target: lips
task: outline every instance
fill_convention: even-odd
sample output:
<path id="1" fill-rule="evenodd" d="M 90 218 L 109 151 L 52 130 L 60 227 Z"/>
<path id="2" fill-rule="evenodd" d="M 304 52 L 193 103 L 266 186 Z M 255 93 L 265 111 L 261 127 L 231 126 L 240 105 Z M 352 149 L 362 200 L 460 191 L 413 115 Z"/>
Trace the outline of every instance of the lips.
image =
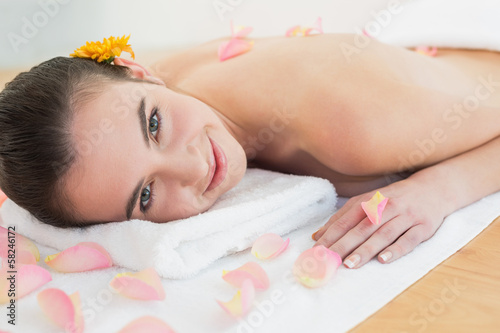
<path id="1" fill-rule="evenodd" d="M 215 188 L 221 184 L 225 178 L 227 173 L 227 160 L 223 150 L 216 142 L 209 138 L 212 148 L 212 153 L 210 159 L 210 168 L 209 172 L 210 176 L 209 184 L 205 191 L 205 193 Z"/>

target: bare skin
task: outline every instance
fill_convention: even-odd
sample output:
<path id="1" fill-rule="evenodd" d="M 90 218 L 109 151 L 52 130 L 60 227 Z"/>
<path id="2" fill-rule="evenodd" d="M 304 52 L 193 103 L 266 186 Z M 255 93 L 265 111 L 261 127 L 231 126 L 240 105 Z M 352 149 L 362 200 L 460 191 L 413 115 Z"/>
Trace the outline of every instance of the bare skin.
<path id="1" fill-rule="evenodd" d="M 349 267 L 359 267 L 378 254 L 380 262 L 391 262 L 411 251 L 416 245 L 432 236 L 447 215 L 458 209 L 500 189 L 499 143 L 500 125 L 500 53 L 485 51 L 442 49 L 434 59 L 409 50 L 372 41 L 367 48 L 347 59 L 338 45 L 343 42 L 353 44 L 351 35 L 326 34 L 307 38 L 276 38 L 256 39 L 253 49 L 248 53 L 224 62 L 217 61 L 216 50 L 222 39 L 210 42 L 170 57 L 154 66 L 154 73 L 169 86 L 204 101 L 228 118 L 254 166 L 289 173 L 311 175 L 330 179 L 340 195 L 354 196 L 312 239 L 338 252 L 344 258 L 352 254 L 345 262 Z M 390 198 L 381 225 L 372 225 L 361 210 L 359 202 L 369 200 L 376 188 Z M 288 117 L 284 127 L 275 126 L 277 111 Z M 408 179 L 389 184 L 410 174 Z M 480 104 L 474 104 L 474 95 Z"/>
<path id="2" fill-rule="evenodd" d="M 339 253 L 348 267 L 358 268 L 377 255 L 382 263 L 396 260 L 433 235 L 445 217 L 456 210 L 500 189 L 500 124 L 498 117 L 500 110 L 500 54 L 486 51 L 440 50 L 438 57 L 431 58 L 403 48 L 383 44 L 374 40 L 364 49 L 348 57 L 341 51 L 340 43 L 353 44 L 353 36 L 348 34 L 325 34 L 307 37 L 256 39 L 252 51 L 222 62 L 217 59 L 217 48 L 225 37 L 170 56 L 151 67 L 151 73 L 173 93 L 156 88 L 144 95 L 146 99 L 185 106 L 162 112 L 177 119 L 176 135 L 170 134 L 175 144 L 159 142 L 149 154 L 145 147 L 135 119 L 124 118 L 117 126 L 121 131 L 110 132 L 108 140 L 94 148 L 94 156 L 76 163 L 68 179 L 68 192 L 75 207 L 82 207 L 82 215 L 94 214 L 95 219 L 117 220 L 125 217 L 123 206 L 133 185 L 123 184 L 149 174 L 160 184 L 167 184 L 183 195 L 169 195 L 179 202 L 171 207 L 153 207 L 150 213 L 142 215 L 136 206 L 131 217 L 158 221 L 206 210 L 220 195 L 235 185 L 242 176 L 248 162 L 252 166 L 288 173 L 323 177 L 331 181 L 340 195 L 353 197 L 313 237 L 317 242 Z M 109 90 L 78 114 L 73 129 L 77 139 L 93 129 L 106 111 L 113 116 L 107 107 L 122 93 L 133 92 L 131 84 Z M 235 170 L 221 186 L 206 194 L 208 137 L 218 140 Z M 369 199 L 379 189 L 389 200 L 380 224 L 372 225 L 359 204 Z M 160 185 L 159 202 L 165 202 L 169 192 Z M 137 78 L 146 76 L 139 66 L 131 65 Z M 170 155 L 183 166 L 173 164 Z M 133 103 L 128 106 L 132 110 L 138 107 Z M 114 164 L 110 170 L 101 166 Z M 189 111 L 184 117 L 182 107 Z M 186 207 L 173 212 L 171 208 Z M 209 108 L 214 115 L 206 115 Z"/>

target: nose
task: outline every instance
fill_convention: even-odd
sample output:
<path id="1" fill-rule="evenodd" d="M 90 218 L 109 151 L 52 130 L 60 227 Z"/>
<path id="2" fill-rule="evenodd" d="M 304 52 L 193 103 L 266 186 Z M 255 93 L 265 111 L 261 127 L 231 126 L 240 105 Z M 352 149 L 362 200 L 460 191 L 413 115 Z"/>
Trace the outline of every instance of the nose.
<path id="1" fill-rule="evenodd" d="M 196 145 L 188 144 L 182 148 L 171 151 L 159 151 L 158 154 L 159 155 L 156 163 L 156 168 L 158 171 L 158 176 L 164 178 L 165 181 L 169 183 L 173 182 L 176 183 L 183 187 L 192 186 L 198 187 L 202 191 L 206 181 L 209 168 L 207 159 Z"/>

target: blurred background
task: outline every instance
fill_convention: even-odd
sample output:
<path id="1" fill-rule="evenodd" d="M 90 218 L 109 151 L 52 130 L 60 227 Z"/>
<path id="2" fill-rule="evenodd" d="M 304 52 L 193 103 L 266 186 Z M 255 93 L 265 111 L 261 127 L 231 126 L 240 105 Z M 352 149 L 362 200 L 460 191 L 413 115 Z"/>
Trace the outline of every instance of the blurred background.
<path id="1" fill-rule="evenodd" d="M 362 29 L 366 22 L 372 20 L 374 13 L 387 7 L 389 3 L 398 0 L 143 0 L 139 1 L 127 0 L 0 0 L 0 70 L 10 70 L 27 69 L 43 61 L 56 56 L 67 56 L 76 48 L 88 41 L 97 41 L 112 35 L 119 36 L 131 34 L 130 42 L 139 60 L 145 55 L 160 51 L 181 49 L 217 38 L 230 35 L 230 19 L 237 25 L 253 26 L 254 30 L 249 37 L 263 37 L 277 35 L 284 35 L 287 29 L 298 24 L 306 26 L 313 25 L 318 16 L 322 17 L 324 32 L 345 32 L 354 33 L 356 28 Z"/>

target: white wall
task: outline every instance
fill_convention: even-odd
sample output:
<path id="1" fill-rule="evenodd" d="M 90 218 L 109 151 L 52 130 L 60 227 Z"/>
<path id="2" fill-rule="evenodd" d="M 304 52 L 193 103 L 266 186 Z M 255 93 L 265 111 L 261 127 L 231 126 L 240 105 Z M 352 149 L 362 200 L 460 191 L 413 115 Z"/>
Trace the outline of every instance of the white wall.
<path id="1" fill-rule="evenodd" d="M 274 35 L 283 35 L 287 28 L 297 24 L 308 25 L 313 24 L 318 16 L 322 17 L 325 32 L 354 32 L 355 27 L 362 27 L 367 21 L 372 20 L 373 10 L 378 10 L 386 7 L 390 0 L 120 0 L 0 0 L 0 68 L 26 68 L 49 58 L 60 55 L 66 56 L 88 40 L 93 41 L 114 35 L 121 36 L 131 34 L 130 42 L 137 53 L 159 49 L 174 48 L 201 43 L 216 38 L 230 34 L 229 20 L 233 19 L 235 25 L 247 25 L 255 28 L 250 37 L 258 37 Z"/>

